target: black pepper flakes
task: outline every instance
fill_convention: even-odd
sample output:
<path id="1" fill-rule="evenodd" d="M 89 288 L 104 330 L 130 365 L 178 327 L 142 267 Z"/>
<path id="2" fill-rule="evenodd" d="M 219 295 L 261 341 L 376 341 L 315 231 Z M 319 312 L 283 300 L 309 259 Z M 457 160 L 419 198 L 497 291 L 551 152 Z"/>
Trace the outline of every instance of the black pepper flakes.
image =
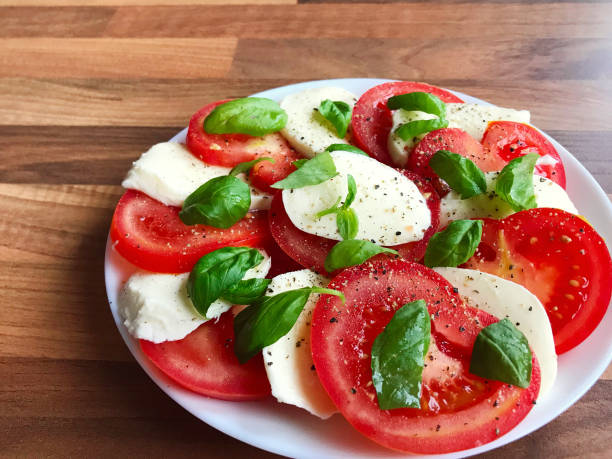
<path id="1" fill-rule="evenodd" d="M 355 388 L 353 388 L 355 387 L 351 388 L 351 392 L 352 394 L 356 394 L 357 392 Z"/>
<path id="2" fill-rule="evenodd" d="M 330 319 L 330 323 L 334 323 L 338 322 L 337 318 L 333 317 Z"/>

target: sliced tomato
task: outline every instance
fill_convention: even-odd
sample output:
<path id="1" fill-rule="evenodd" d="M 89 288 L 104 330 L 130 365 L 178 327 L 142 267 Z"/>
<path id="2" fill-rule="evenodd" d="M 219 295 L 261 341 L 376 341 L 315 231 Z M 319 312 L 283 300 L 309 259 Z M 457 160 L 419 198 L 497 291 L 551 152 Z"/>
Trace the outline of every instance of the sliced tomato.
<path id="1" fill-rule="evenodd" d="M 200 394 L 219 399 L 236 401 L 261 399 L 267 397 L 271 391 L 264 367 L 261 355 L 255 357 L 245 364 L 240 365 L 233 351 L 234 332 L 233 327 L 233 316 L 230 312 L 222 315 L 218 321 L 211 320 L 205 323 L 181 340 L 156 344 L 145 340 L 140 341 L 142 350 L 155 365 L 170 378 L 185 387 Z"/>
<path id="2" fill-rule="evenodd" d="M 494 381 L 489 381 L 469 373 L 469 362 L 474 341 L 480 329 L 498 320 L 485 312 L 465 305 L 447 281 L 429 268 L 401 260 L 373 261 L 344 270 L 331 280 L 329 287 L 343 292 L 346 298 L 345 304 L 335 297 L 321 299 L 314 309 L 311 332 L 311 345 L 314 364 L 322 384 L 342 414 L 361 433 L 385 447 L 410 453 L 431 454 L 464 450 L 494 440 L 507 432 L 523 419 L 533 406 L 539 391 L 540 377 L 539 367 L 534 357 L 530 387 L 524 389 Z M 421 409 L 409 408 L 382 410 L 378 406 L 376 392 L 372 384 L 371 355 L 372 344 L 400 307 L 419 298 L 425 300 L 432 318 L 432 335 L 423 375 Z"/>
<path id="3" fill-rule="evenodd" d="M 552 327 L 557 354 L 564 353 L 581 343 L 590 335 L 602 319 L 610 303 L 612 292 L 612 262 L 606 244 L 596 231 L 580 217 L 558 209 L 539 208 L 516 213 L 500 221 L 485 219 L 484 236 L 476 253 L 464 266 L 497 275 L 521 284 L 537 296 L 546 309 Z"/>
<path id="4" fill-rule="evenodd" d="M 219 229 L 203 225 L 188 226 L 182 223 L 178 215 L 181 208 L 167 206 L 139 191 L 128 190 L 123 195 L 116 207 L 111 225 L 110 236 L 117 251 L 130 262 L 144 269 L 155 272 L 178 273 L 190 271 L 199 258 L 212 251 L 225 246 L 256 246 L 270 239 L 267 221 L 267 211 L 252 212 L 229 229 Z"/>
<path id="5" fill-rule="evenodd" d="M 304 269 L 304 267 L 288 256 L 278 245 L 272 238 L 262 247 L 271 258 L 271 266 L 266 278 L 272 278 L 285 273 Z"/>
<path id="6" fill-rule="evenodd" d="M 326 274 L 324 267 L 324 262 L 330 250 L 338 241 L 325 238 L 304 232 L 294 226 L 285 210 L 282 198 L 282 193 L 277 193 L 273 199 L 269 214 L 271 234 L 278 245 L 287 255 L 304 267 Z M 398 251 L 401 257 L 411 261 L 418 261 L 422 259 L 425 253 L 428 241 L 437 230 L 439 226 L 440 204 L 440 199 L 433 187 L 417 174 L 404 170 L 397 169 L 415 184 L 426 200 L 431 216 L 431 224 L 421 240 L 389 247 Z"/>
<path id="7" fill-rule="evenodd" d="M 531 153 L 536 153 L 545 158 L 535 166 L 535 173 L 554 181 L 565 189 L 566 183 L 565 170 L 560 156 L 552 144 L 536 129 L 526 124 L 508 121 L 498 121 L 489 123 L 488 127 L 483 136 L 482 142 L 486 155 L 497 155 L 506 163 L 518 157 Z"/>
<path id="8" fill-rule="evenodd" d="M 407 167 L 411 170 L 431 180 L 436 189 L 441 195 L 445 195 L 450 189 L 446 183 L 440 179 L 429 165 L 430 158 L 439 150 L 447 150 L 465 157 L 471 160 L 482 170 L 486 172 L 501 170 L 505 165 L 507 161 L 502 160 L 498 155 L 487 154 L 483 149 L 482 144 L 472 137 L 466 132 L 460 129 L 454 128 L 446 128 L 429 132 L 415 147 L 408 159 Z"/>
<path id="9" fill-rule="evenodd" d="M 254 137 L 243 134 L 209 134 L 204 131 L 204 119 L 214 108 L 228 101 L 223 100 L 206 105 L 195 114 L 190 120 L 186 144 L 192 153 L 206 163 L 229 167 L 261 157 L 269 157 L 275 160 L 274 164 L 267 162 L 258 163 L 251 171 L 250 176 L 252 184 L 256 187 L 266 191 L 270 191 L 270 185 L 284 178 L 295 169 L 291 162 L 301 158 L 278 132 L 260 137 Z"/>
<path id="10" fill-rule="evenodd" d="M 388 99 L 393 96 L 413 92 L 426 92 L 437 96 L 444 102 L 463 102 L 462 100 L 450 92 L 440 88 L 423 83 L 406 81 L 384 83 L 368 90 L 360 98 L 353 109 L 352 120 L 352 127 L 353 137 L 358 147 L 366 151 L 369 155 L 386 164 L 391 165 L 392 161 L 387 148 L 388 137 L 392 126 L 392 117 L 391 112 L 386 105 Z"/>

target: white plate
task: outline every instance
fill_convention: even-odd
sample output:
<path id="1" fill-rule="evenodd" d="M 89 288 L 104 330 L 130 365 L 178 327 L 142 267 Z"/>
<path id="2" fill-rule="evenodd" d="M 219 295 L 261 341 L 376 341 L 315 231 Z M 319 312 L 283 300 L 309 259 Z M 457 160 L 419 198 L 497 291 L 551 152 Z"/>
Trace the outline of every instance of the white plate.
<path id="1" fill-rule="evenodd" d="M 356 431 L 338 414 L 324 422 L 300 409 L 276 403 L 272 399 L 256 402 L 229 402 L 207 398 L 179 387 L 153 366 L 143 354 L 137 343 L 128 333 L 117 312 L 116 301 L 121 284 L 137 269 L 119 256 L 108 243 L 106 252 L 105 269 L 106 288 L 110 306 L 115 322 L 124 340 L 135 358 L 155 383 L 174 400 L 192 414 L 213 427 L 244 442 L 265 450 L 286 456 L 304 458 L 374 458 L 401 457 L 402 455 L 385 449 L 368 440 Z M 516 428 L 493 442 L 459 453 L 426 457 L 464 457 L 491 450 L 516 440 L 545 425 L 572 405 L 597 381 L 612 359 L 612 308 L 609 308 L 604 318 L 595 331 L 580 345 L 560 357 L 558 376 L 554 386 L 545 399 L 538 403 Z M 563 159 L 567 176 L 567 190 L 577 207 L 607 241 L 612 241 L 612 206 L 606 194 L 590 174 L 566 149 L 549 137 Z M 340 79 L 308 82 L 268 90 L 254 95 L 279 100 L 287 95 L 307 88 L 332 85 L 342 87 L 359 96 L 372 86 L 391 80 L 367 79 Z M 475 98 L 456 92 L 466 102 L 487 103 Z M 174 137 L 171 141 L 185 141 L 186 128 Z"/>

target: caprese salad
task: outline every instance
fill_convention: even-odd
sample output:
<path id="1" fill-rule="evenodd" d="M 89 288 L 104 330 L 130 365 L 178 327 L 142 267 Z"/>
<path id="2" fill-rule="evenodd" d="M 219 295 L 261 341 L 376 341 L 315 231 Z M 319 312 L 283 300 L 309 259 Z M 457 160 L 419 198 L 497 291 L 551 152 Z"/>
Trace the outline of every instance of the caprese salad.
<path id="1" fill-rule="evenodd" d="M 168 142 L 154 145 L 134 163 L 122 185 L 127 189 L 116 207 L 110 233 L 114 250 L 139 269 L 122 285 L 118 308 L 124 324 L 153 364 L 177 383 L 204 396 L 236 401 L 273 397 L 280 403 L 295 405 L 325 420 L 339 411 L 361 434 L 386 447 L 409 453 L 431 454 L 464 450 L 494 440 L 516 426 L 555 383 L 558 356 L 583 342 L 603 318 L 612 294 L 612 261 L 604 240 L 580 214 L 566 192 L 563 162 L 554 147 L 530 122 L 529 111 L 465 103 L 451 92 L 420 82 L 390 82 L 373 87 L 359 97 L 339 87 L 317 87 L 286 96 L 281 102 L 252 97 L 209 103 L 191 118 L 185 144 Z"/>

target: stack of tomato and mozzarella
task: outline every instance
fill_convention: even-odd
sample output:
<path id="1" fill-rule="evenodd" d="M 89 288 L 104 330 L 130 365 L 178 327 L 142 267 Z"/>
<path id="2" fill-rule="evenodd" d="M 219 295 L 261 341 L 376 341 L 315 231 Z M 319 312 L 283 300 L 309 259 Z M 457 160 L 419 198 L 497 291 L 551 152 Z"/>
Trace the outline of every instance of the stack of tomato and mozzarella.
<path id="1" fill-rule="evenodd" d="M 296 405 L 324 419 L 339 411 L 360 433 L 389 448 L 412 453 L 438 453 L 462 450 L 491 441 L 515 427 L 554 383 L 558 355 L 582 343 L 600 322 L 610 302 L 612 275 L 610 256 L 603 240 L 578 212 L 565 191 L 565 173 L 559 154 L 543 135 L 529 125 L 529 112 L 465 103 L 450 92 L 423 83 L 399 82 L 374 86 L 358 99 L 344 89 L 331 87 L 309 89 L 286 97 L 271 113 L 254 102 L 247 125 L 262 114 L 274 127 L 252 136 L 240 130 L 240 120 L 251 105 L 229 109 L 225 100 L 207 105 L 191 118 L 186 143 L 157 143 L 134 163 L 122 185 L 128 189 L 117 205 L 110 232 L 115 251 L 140 269 L 127 280 L 119 296 L 119 310 L 125 325 L 154 364 L 182 386 L 207 396 L 230 400 L 251 400 L 274 396 L 279 402 Z M 250 257 L 249 270 L 241 270 L 242 280 L 263 286 L 265 296 L 236 304 L 237 294 L 214 293 L 203 314 L 193 295 L 211 295 L 212 281 L 194 291 L 195 277 L 217 262 L 225 247 L 239 247 L 230 256 Z M 197 215 L 212 218 L 196 199 L 198 189 L 215 178 L 230 176 L 247 183 L 250 194 L 242 218 L 228 227 L 198 224 Z M 525 337 L 529 349 L 526 381 L 510 384 L 502 373 L 513 351 L 478 351 L 494 361 L 480 364 L 471 358 L 489 330 L 493 333 L 502 331 Z M 532 204 L 519 211 L 513 201 L 495 191 L 499 176 L 521 173 L 505 166 L 537 153 L 528 175 Z M 284 316 L 282 303 L 272 316 L 248 317 L 267 298 L 298 289 L 306 293 L 292 320 Z M 467 194 L 440 176 L 445 169 L 475 167 L 483 172 L 479 191 Z M 263 336 L 248 352 L 235 350 L 256 334 L 257 320 L 285 329 L 271 342 Z M 455 221 L 479 236 L 466 256 L 461 231 L 448 234 Z M 413 93 L 430 94 L 441 113 L 410 105 Z M 407 124 L 413 129 L 410 137 L 398 135 Z M 327 166 L 333 172 L 317 178 Z"/>

